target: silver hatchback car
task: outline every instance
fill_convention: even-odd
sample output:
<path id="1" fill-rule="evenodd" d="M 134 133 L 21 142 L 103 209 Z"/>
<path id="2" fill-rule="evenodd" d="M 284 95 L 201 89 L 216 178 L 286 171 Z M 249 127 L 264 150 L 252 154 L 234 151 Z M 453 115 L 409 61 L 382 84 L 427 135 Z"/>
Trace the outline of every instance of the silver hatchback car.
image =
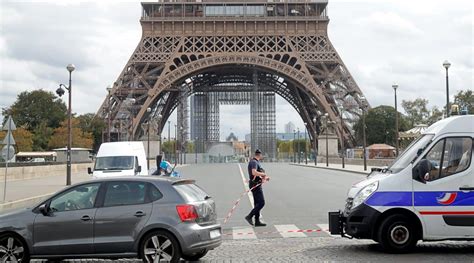
<path id="1" fill-rule="evenodd" d="M 32 258 L 58 259 L 73 258 L 118 258 L 139 257 L 145 262 L 178 262 L 181 258 L 193 261 L 205 256 L 208 251 L 221 245 L 221 227 L 217 222 L 214 200 L 191 180 L 149 177 L 121 177 L 95 180 L 77 184 L 61 191 L 32 209 L 27 209 L 0 216 L 0 262 L 28 262 Z"/>

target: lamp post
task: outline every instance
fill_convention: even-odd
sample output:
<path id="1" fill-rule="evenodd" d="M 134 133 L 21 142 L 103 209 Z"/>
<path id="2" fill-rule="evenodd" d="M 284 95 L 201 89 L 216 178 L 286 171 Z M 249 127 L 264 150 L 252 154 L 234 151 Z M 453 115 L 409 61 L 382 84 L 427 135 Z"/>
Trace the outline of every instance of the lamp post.
<path id="1" fill-rule="evenodd" d="M 397 92 L 398 84 L 394 83 L 392 86 L 392 87 L 394 90 L 395 108 L 395 128 L 396 150 L 396 155 L 398 158 L 399 152 L 399 122 L 398 117 L 397 98 Z"/>
<path id="2" fill-rule="evenodd" d="M 67 86 L 63 84 L 60 84 L 59 87 L 56 91 L 57 94 L 61 97 L 65 92 L 62 88 L 64 87 L 68 92 L 68 132 L 67 155 L 67 168 L 66 181 L 66 185 L 71 185 L 71 151 L 72 137 L 71 116 L 72 116 L 71 111 L 71 107 L 72 85 L 71 76 L 72 78 L 72 73 L 75 69 L 75 66 L 72 64 L 68 64 L 66 68 L 68 70 L 69 74 L 69 85 Z"/>
<path id="3" fill-rule="evenodd" d="M 313 122 L 315 126 L 315 130 L 313 138 L 314 138 L 314 148 L 315 162 L 315 166 L 317 166 L 317 140 L 318 142 L 317 133 L 317 119 L 315 116 L 313 119 Z"/>
<path id="4" fill-rule="evenodd" d="M 451 63 L 447 60 L 446 59 L 443 63 L 443 66 L 446 70 L 446 117 L 448 117 L 450 116 L 449 103 L 449 81 L 448 70 L 451 65 Z"/>
<path id="5" fill-rule="evenodd" d="M 344 129 L 342 129 L 341 132 L 341 152 L 342 164 L 342 168 L 345 168 L 345 150 L 344 133 Z M 342 105 L 339 107 L 339 111 L 340 117 L 341 127 L 345 127 L 343 125 L 343 112 L 344 108 Z"/>
<path id="6" fill-rule="evenodd" d="M 147 123 L 147 166 L 149 170 L 150 168 L 150 123 L 151 119 L 149 115 Z M 152 110 L 149 106 L 146 111 L 147 111 L 148 114 L 150 114 Z"/>
<path id="7" fill-rule="evenodd" d="M 184 127 L 180 126 L 180 130 L 179 134 L 180 138 L 179 151 L 180 155 L 179 160 L 180 158 L 180 163 L 182 166 L 185 156 L 185 150 L 183 146 L 184 144 L 183 128 Z"/>
<path id="8" fill-rule="evenodd" d="M 128 141 L 133 141 L 134 126 L 133 125 L 133 104 L 135 104 L 136 100 L 135 98 L 128 98 L 127 101 L 128 99 L 130 110 L 130 122 L 131 130 L 129 136 Z"/>
<path id="9" fill-rule="evenodd" d="M 307 131 L 308 131 L 307 127 L 307 123 L 306 122 L 304 123 L 305 129 L 305 142 L 304 146 L 305 150 L 304 148 L 305 163 L 307 166 L 307 149 L 306 145 L 307 141 Z"/>
<path id="10" fill-rule="evenodd" d="M 365 121 L 366 101 L 365 97 L 361 97 L 360 99 L 362 103 L 362 118 L 363 128 L 362 126 L 363 132 L 363 153 L 364 167 L 364 171 L 368 170 L 367 169 L 367 165 L 366 148 L 366 125 Z"/>
<path id="11" fill-rule="evenodd" d="M 299 165 L 301 160 L 299 159 L 301 158 L 300 151 L 300 142 L 299 144 L 300 136 L 300 132 L 298 127 L 297 129 L 297 136 L 298 134 L 297 139 L 298 137 L 297 146 L 297 151 L 298 159 L 298 163 Z"/>
<path id="12" fill-rule="evenodd" d="M 326 167 L 330 166 L 329 165 L 328 154 L 329 154 L 328 147 L 328 120 L 329 116 L 328 113 L 326 113 L 324 114 L 325 126 L 325 130 L 326 136 L 325 134 L 326 148 L 325 146 L 326 150 Z"/>
<path id="13" fill-rule="evenodd" d="M 178 161 L 177 145 L 177 124 L 174 125 L 175 129 L 175 141 L 174 146 L 175 158 L 175 162 L 177 165 Z"/>
<path id="14" fill-rule="evenodd" d="M 198 160 L 197 152 L 197 148 L 198 138 L 196 135 L 194 143 L 195 153 L 195 164 L 197 164 L 197 158 Z"/>
<path id="15" fill-rule="evenodd" d="M 293 154 L 293 160 L 295 164 L 296 162 L 296 152 L 294 148 L 295 148 L 296 136 L 296 130 L 293 130 L 293 136 L 294 134 L 293 141 L 293 148 L 292 146 Z"/>
<path id="16" fill-rule="evenodd" d="M 158 154 L 161 155 L 162 153 L 162 132 L 161 121 L 163 117 L 160 113 L 157 117 L 158 121 L 158 128 L 157 126 L 158 130 L 158 138 L 159 142 L 158 147 Z"/>
<path id="17" fill-rule="evenodd" d="M 108 101 L 107 105 L 108 109 L 108 116 L 107 133 L 107 141 L 110 142 L 111 140 L 111 110 L 110 97 L 112 89 L 111 86 L 107 86 L 106 91 L 107 89 L 108 95 Z"/>

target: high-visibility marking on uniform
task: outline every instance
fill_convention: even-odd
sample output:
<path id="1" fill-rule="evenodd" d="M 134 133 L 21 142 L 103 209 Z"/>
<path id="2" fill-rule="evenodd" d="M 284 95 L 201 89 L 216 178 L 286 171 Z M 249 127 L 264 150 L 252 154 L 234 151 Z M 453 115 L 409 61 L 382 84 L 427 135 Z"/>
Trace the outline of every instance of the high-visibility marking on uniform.
<path id="1" fill-rule="evenodd" d="M 257 239 L 257 237 L 253 228 L 251 227 L 246 227 L 242 228 L 234 227 L 232 230 L 232 235 L 233 239 Z"/>
<path id="2" fill-rule="evenodd" d="M 278 231 L 283 238 L 289 238 L 302 237 L 306 237 L 306 235 L 298 228 L 294 225 L 293 224 L 290 224 L 286 225 L 274 225 L 274 226 Z"/>

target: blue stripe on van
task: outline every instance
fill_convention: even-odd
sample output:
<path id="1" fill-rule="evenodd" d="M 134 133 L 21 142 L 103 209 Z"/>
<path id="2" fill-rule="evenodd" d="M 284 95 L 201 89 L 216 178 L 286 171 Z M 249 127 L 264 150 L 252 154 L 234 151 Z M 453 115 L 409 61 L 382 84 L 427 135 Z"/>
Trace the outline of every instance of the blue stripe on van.
<path id="1" fill-rule="evenodd" d="M 474 206 L 474 192 L 463 192 L 449 191 L 447 192 L 438 191 L 434 192 L 414 192 L 414 206 Z M 365 201 L 366 205 L 375 206 L 412 206 L 412 192 L 376 192 Z M 456 199 L 452 204 L 448 205 L 443 205 L 438 201 L 447 193 L 457 193 Z"/>

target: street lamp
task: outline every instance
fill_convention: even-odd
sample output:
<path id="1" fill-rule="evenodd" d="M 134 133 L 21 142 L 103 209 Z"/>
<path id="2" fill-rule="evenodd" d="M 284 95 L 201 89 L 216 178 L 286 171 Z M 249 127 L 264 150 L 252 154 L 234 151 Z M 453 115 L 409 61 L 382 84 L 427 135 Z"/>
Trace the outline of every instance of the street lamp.
<path id="1" fill-rule="evenodd" d="M 111 111 L 110 96 L 112 89 L 110 85 L 109 84 L 106 89 L 108 93 L 108 101 L 107 105 L 108 109 L 108 116 L 107 133 L 107 141 L 110 142 L 111 140 Z"/>
<path id="2" fill-rule="evenodd" d="M 315 166 L 317 166 L 317 139 L 318 141 L 317 134 L 317 118 L 315 117 L 314 116 L 313 121 L 315 128 L 314 137 L 313 135 L 314 141 L 314 148 L 315 162 Z"/>
<path id="3" fill-rule="evenodd" d="M 299 144 L 300 136 L 300 132 L 298 127 L 297 130 L 297 135 L 298 133 L 297 139 L 298 137 L 297 146 L 298 160 L 298 164 L 300 164 L 300 163 L 301 159 L 300 161 L 301 156 L 300 151 L 300 142 Z"/>
<path id="4" fill-rule="evenodd" d="M 342 128 L 341 133 L 341 148 L 342 168 L 345 168 L 345 144 L 344 139 L 345 141 L 344 134 L 344 129 Z M 339 111 L 340 117 L 341 127 L 343 127 L 344 127 L 343 122 L 343 112 L 344 108 L 341 104 L 341 106 L 339 106 Z"/>
<path id="5" fill-rule="evenodd" d="M 174 125 L 175 129 L 175 141 L 174 145 L 175 157 L 175 162 L 177 165 L 178 161 L 177 145 L 177 124 Z"/>
<path id="6" fill-rule="evenodd" d="M 161 155 L 162 153 L 162 132 L 161 121 L 163 117 L 160 113 L 157 117 L 158 121 L 158 135 L 159 145 L 158 150 L 159 150 L 158 154 Z"/>
<path id="7" fill-rule="evenodd" d="M 307 136 L 307 131 L 308 131 L 307 127 L 307 123 L 306 122 L 304 123 L 305 129 L 305 142 L 304 146 L 305 150 L 304 148 L 305 163 L 307 166 L 307 148 L 306 150 L 307 146 L 306 148 Z"/>
<path id="8" fill-rule="evenodd" d="M 449 103 L 449 81 L 448 70 L 451 65 L 451 63 L 447 60 L 446 59 L 443 63 L 443 66 L 446 70 L 446 117 L 448 117 L 450 116 Z"/>
<path id="9" fill-rule="evenodd" d="M 293 148 L 292 146 L 293 154 L 293 158 L 295 164 L 296 162 L 296 152 L 294 148 L 295 147 L 296 137 L 296 130 L 293 130 L 293 136 L 294 134 L 293 141 Z"/>
<path id="10" fill-rule="evenodd" d="M 197 158 L 198 160 L 197 152 L 197 148 L 198 138 L 196 135 L 194 143 L 195 153 L 195 164 L 197 164 Z"/>
<path id="11" fill-rule="evenodd" d="M 65 88 L 68 92 L 68 133 L 67 154 L 67 170 L 66 185 L 71 185 L 71 151 L 72 137 L 71 116 L 71 104 L 72 84 L 71 79 L 72 73 L 75 69 L 75 66 L 72 64 L 68 64 L 66 68 L 68 70 L 69 74 L 69 85 L 67 86 L 63 84 L 60 84 L 58 89 L 56 91 L 57 95 L 60 97 L 66 92 L 61 88 Z"/>
<path id="12" fill-rule="evenodd" d="M 363 95 L 360 99 L 360 100 L 362 104 L 362 120 L 363 128 L 362 126 L 363 134 L 363 153 L 364 167 L 364 171 L 368 170 L 367 169 L 367 165 L 366 148 L 366 122 L 365 124 L 366 99 Z"/>
<path id="13" fill-rule="evenodd" d="M 392 86 L 393 90 L 394 88 L 395 107 L 395 126 L 396 134 L 395 132 L 396 146 L 396 155 L 398 158 L 399 152 L 399 122 L 398 117 L 397 98 L 397 92 L 398 84 L 394 83 Z"/>
<path id="14" fill-rule="evenodd" d="M 147 123 L 147 166 L 149 170 L 150 168 L 150 121 L 151 119 L 149 115 Z M 146 110 L 147 113 L 150 114 L 152 110 L 149 106 Z M 157 164 L 158 166 L 160 165 L 158 164 Z"/>

